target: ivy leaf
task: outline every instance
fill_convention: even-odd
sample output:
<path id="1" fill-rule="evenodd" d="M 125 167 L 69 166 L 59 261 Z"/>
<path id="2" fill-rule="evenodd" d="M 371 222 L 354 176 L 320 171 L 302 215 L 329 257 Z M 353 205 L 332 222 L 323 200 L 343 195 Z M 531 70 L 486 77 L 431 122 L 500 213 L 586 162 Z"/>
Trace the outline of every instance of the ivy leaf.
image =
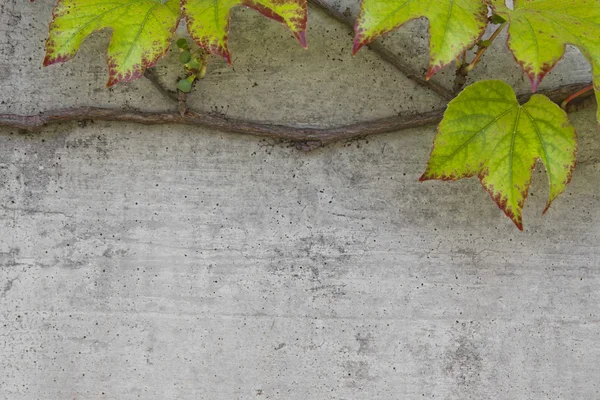
<path id="1" fill-rule="evenodd" d="M 84 39 L 93 32 L 111 27 L 113 32 L 108 50 L 109 79 L 107 86 L 123 81 L 131 81 L 142 76 L 146 68 L 153 66 L 167 51 L 179 19 L 179 0 L 59 0 L 53 11 L 53 19 L 50 25 L 50 31 L 46 46 L 45 66 L 68 61 L 75 56 Z"/>
<path id="2" fill-rule="evenodd" d="M 427 75 L 428 79 L 440 69 L 454 60 L 465 50 L 473 45 L 482 35 L 487 24 L 487 5 L 481 0 L 362 0 L 360 13 L 356 22 L 353 54 L 357 53 L 360 48 L 378 37 L 391 31 L 411 20 L 422 17 L 428 18 L 430 23 L 430 64 Z"/>
<path id="3" fill-rule="evenodd" d="M 577 136 L 564 111 L 545 96 L 535 94 L 524 106 L 520 105 L 511 87 L 502 81 L 482 81 L 468 87 L 455 99 L 451 101 L 439 126 L 431 156 L 421 181 L 433 179 L 452 180 L 478 175 L 483 186 L 506 215 L 522 230 L 522 209 L 528 193 L 534 166 L 539 158 L 545 166 L 550 188 L 545 214 L 554 199 L 564 191 L 571 178 L 576 162 Z"/>
<path id="4" fill-rule="evenodd" d="M 221 56 L 231 63 L 231 57 L 228 47 L 229 24 L 231 9 L 237 6 L 245 6 L 256 10 L 265 16 L 284 24 L 291 30 L 302 46 L 306 48 L 306 39 L 305 35 L 307 19 L 307 5 L 306 0 L 182 0 L 183 11 L 187 19 L 187 27 L 190 34 L 196 43 L 209 52 Z"/>
<path id="5" fill-rule="evenodd" d="M 594 80 L 597 98 L 600 99 L 600 0 L 517 0 L 513 10 L 507 7 L 504 0 L 494 0 L 492 4 L 496 13 L 510 21 L 508 45 L 515 57 L 529 76 L 534 92 L 543 78 L 556 64 L 563 57 L 566 44 L 576 45 L 592 65 L 594 72 Z M 600 122 L 600 110 L 597 118 Z"/>

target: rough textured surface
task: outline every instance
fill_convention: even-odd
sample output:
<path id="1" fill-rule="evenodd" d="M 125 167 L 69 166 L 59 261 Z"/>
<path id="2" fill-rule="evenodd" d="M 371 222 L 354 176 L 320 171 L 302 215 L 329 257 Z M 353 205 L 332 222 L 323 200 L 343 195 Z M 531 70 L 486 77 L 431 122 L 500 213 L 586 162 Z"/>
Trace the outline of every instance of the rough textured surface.
<path id="1" fill-rule="evenodd" d="M 352 400 L 357 399 L 600 399 L 600 196 L 598 189 L 600 143 L 592 109 L 573 116 L 580 135 L 580 162 L 570 187 L 542 219 L 547 187 L 543 174 L 537 172 L 525 214 L 526 231 L 520 234 L 473 179 L 455 183 L 419 183 L 434 133 L 433 127 L 335 145 L 305 155 L 285 144 L 183 127 L 149 127 L 103 123 L 67 124 L 31 134 L 0 129 L 0 399 L 208 399 Z M 256 119 L 325 125 L 439 106 L 439 99 L 418 89 L 368 50 L 351 59 L 349 31 L 312 9 L 310 16 L 309 51 L 303 51 L 284 28 L 242 9 L 234 15 L 231 39 L 234 69 L 217 60 L 191 100 L 195 107 Z M 0 112 L 28 112 L 78 104 L 164 109 L 170 106 L 143 80 L 107 91 L 103 56 L 108 34 L 89 39 L 73 63 L 40 70 L 49 11 L 53 1 L 26 2 L 9 0 L 0 5 Z M 422 23 L 415 23 L 385 40 L 417 64 L 425 65 L 426 31 Z M 475 76 L 501 76 L 522 92 L 528 85 L 501 43 Z M 574 52 L 544 84 L 589 79 L 589 69 Z M 173 83 L 177 74 L 165 59 L 160 68 Z"/>

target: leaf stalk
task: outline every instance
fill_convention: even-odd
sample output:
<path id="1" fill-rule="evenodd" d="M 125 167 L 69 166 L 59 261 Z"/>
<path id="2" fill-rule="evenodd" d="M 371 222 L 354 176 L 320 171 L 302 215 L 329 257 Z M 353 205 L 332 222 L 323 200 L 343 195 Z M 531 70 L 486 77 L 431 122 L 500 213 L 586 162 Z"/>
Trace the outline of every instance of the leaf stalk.
<path id="1" fill-rule="evenodd" d="M 464 67 L 464 71 L 467 73 L 471 72 L 477 65 L 486 51 L 506 26 L 508 22 L 503 22 L 494 32 L 490 38 L 486 40 L 487 44 L 480 46 L 473 60 L 469 64 Z"/>
<path id="2" fill-rule="evenodd" d="M 594 85 L 592 84 L 580 90 L 579 90 L 571 95 L 561 103 L 561 108 L 565 110 L 567 110 L 569 103 L 578 98 L 586 94 L 594 89 Z"/>

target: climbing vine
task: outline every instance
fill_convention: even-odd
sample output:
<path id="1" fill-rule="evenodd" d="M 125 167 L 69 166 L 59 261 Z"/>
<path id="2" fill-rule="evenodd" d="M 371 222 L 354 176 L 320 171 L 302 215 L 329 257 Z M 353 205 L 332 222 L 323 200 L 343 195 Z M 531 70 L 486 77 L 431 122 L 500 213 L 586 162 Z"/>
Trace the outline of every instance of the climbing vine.
<path id="1" fill-rule="evenodd" d="M 160 91 L 179 104 L 177 113 L 143 113 L 95 108 L 56 111 L 36 116 L 0 116 L 0 125 L 31 129 L 56 121 L 90 118 L 132 121 L 143 123 L 178 123 L 209 126 L 244 133 L 285 138 L 295 141 L 299 148 L 309 150 L 334 140 L 439 123 L 431 155 L 421 180 L 455 180 L 476 175 L 498 206 L 522 230 L 522 209 L 528 193 L 533 171 L 538 159 L 544 164 L 549 183 L 549 194 L 546 210 L 568 185 L 576 164 L 577 135 L 567 116 L 571 101 L 580 101 L 593 93 L 600 97 L 600 0 L 374 0 L 363 0 L 356 22 L 321 0 L 308 0 L 342 22 L 354 25 L 353 54 L 367 44 L 412 79 L 450 101 L 446 108 L 417 116 L 402 116 L 330 129 L 296 128 L 220 118 L 188 110 L 184 95 L 192 90 L 195 81 L 204 77 L 211 53 L 231 62 L 228 40 L 231 8 L 244 5 L 287 26 L 302 46 L 306 47 L 307 0 L 105 0 L 59 0 L 52 13 L 44 65 L 66 62 L 74 57 L 85 38 L 96 31 L 108 28 L 113 32 L 107 53 L 108 71 L 108 86 L 146 76 Z M 564 55 L 566 44 L 575 45 L 592 65 L 593 83 L 565 87 L 545 93 L 517 96 L 509 85 L 499 80 L 480 81 L 463 89 L 467 77 L 504 30 L 508 31 L 508 47 L 531 81 L 532 92 L 536 92 L 540 82 Z M 425 77 L 420 76 L 375 40 L 381 36 L 400 27 L 408 21 L 423 17 L 429 20 L 430 44 L 429 67 Z M 150 68 L 167 52 L 175 39 L 185 74 L 175 91 L 162 85 Z M 456 63 L 456 79 L 452 91 L 430 80 L 440 69 Z M 175 38 L 175 30 L 184 19 L 191 41 L 183 37 Z M 491 36 L 484 37 L 488 26 L 493 26 Z"/>

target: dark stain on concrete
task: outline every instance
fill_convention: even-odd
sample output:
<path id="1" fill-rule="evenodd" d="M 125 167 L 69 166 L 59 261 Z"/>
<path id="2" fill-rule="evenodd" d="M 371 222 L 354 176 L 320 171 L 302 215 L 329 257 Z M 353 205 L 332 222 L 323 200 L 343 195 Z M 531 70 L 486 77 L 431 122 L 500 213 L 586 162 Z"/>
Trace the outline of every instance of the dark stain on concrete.
<path id="1" fill-rule="evenodd" d="M 470 386 L 480 380 L 480 372 L 482 368 L 482 358 L 478 346 L 471 335 L 460 335 L 457 339 L 453 346 L 448 349 L 445 354 L 445 373 L 454 378 L 458 387 Z"/>

